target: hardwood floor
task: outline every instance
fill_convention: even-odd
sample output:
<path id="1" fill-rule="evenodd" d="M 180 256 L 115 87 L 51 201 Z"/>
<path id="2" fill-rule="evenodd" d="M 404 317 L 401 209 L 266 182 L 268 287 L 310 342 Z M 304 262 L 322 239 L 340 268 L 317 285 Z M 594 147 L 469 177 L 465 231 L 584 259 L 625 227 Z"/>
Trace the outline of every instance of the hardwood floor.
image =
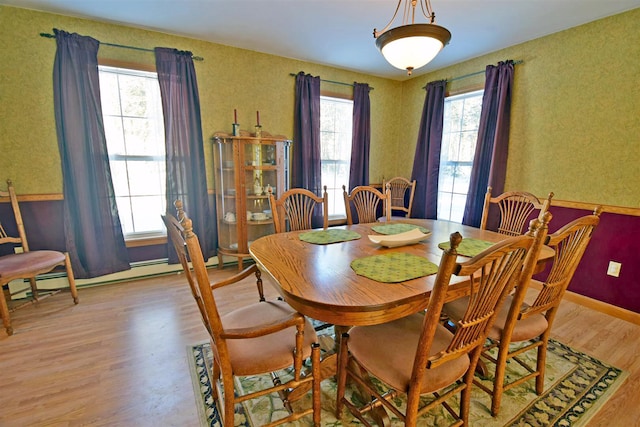
<path id="1" fill-rule="evenodd" d="M 74 306 L 68 292 L 58 293 L 35 305 L 12 312 L 15 334 L 10 337 L 0 330 L 0 427 L 47 426 L 198 426 L 198 416 L 187 360 L 186 345 L 208 339 L 186 283 L 181 275 L 170 275 L 124 283 L 79 289 L 80 304 Z M 628 427 L 640 425 L 640 326 L 613 317 L 571 302 L 564 301 L 552 336 L 571 346 L 631 373 L 626 382 L 590 422 L 589 426 Z M 241 290 L 217 295 L 224 311 L 235 308 L 255 296 L 255 285 L 249 279 Z M 236 266 L 211 271 L 212 277 L 237 272 Z M 278 295 L 265 279 L 265 290 L 272 298 Z"/>

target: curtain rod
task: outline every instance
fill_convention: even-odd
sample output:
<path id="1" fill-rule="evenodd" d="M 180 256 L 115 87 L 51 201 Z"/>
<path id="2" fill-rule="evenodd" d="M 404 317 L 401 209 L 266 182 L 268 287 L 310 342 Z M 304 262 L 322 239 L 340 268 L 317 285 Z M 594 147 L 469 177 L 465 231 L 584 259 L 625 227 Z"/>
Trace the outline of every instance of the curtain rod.
<path id="1" fill-rule="evenodd" d="M 486 72 L 486 70 L 482 70 L 460 76 L 454 77 L 446 80 L 447 83 L 457 80 L 458 80 L 478 75 Z M 525 61 L 521 60 L 512 61 L 514 65 L 522 64 Z M 423 89 L 427 89 L 427 86 L 424 86 Z"/>
<path id="2" fill-rule="evenodd" d="M 321 79 L 320 78 L 321 82 L 331 83 L 341 85 L 349 86 L 353 87 L 354 85 L 350 83 L 348 83 L 337 81 Z M 294 73 L 289 73 L 291 74 L 289 75 L 294 77 L 298 75 Z M 374 88 L 370 86 L 369 88 L 370 90 L 374 90 Z"/>
<path id="3" fill-rule="evenodd" d="M 102 45 L 136 50 L 142 51 L 153 52 L 155 51 L 152 49 L 145 48 L 125 45 L 115 44 L 103 42 L 98 41 Z M 41 37 L 50 38 L 56 38 L 55 34 L 41 33 L 40 34 Z M 205 59 L 204 58 L 192 55 L 192 59 L 198 61 L 202 61 Z"/>

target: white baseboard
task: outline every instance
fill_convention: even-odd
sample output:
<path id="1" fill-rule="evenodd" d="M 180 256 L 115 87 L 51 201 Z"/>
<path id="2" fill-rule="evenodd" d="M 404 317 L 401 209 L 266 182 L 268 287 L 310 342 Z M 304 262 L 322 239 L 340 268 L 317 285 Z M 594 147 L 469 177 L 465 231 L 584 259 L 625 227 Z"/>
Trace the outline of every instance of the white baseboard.
<path id="1" fill-rule="evenodd" d="M 168 264 L 167 258 L 140 262 L 131 263 L 131 269 L 115 273 L 88 279 L 76 279 L 76 284 L 77 288 L 89 287 L 126 281 L 174 273 L 182 271 L 182 264 Z M 56 272 L 41 275 L 37 277 L 37 286 L 39 290 L 46 290 L 63 289 L 69 287 L 67 277 L 65 272 Z M 9 288 L 13 299 L 27 298 L 30 294 L 30 287 L 28 281 L 24 280 L 15 280 L 9 283 Z M 207 263 L 207 267 L 218 266 L 218 257 L 210 257 Z"/>

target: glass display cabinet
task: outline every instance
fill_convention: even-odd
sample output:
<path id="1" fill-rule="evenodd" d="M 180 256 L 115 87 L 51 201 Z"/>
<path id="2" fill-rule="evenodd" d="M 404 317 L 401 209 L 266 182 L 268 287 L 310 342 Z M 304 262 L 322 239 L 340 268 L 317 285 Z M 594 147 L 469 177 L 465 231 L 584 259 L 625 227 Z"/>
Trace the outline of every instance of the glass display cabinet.
<path id="1" fill-rule="evenodd" d="M 262 236 L 274 233 L 274 227 L 268 197 L 269 187 L 277 198 L 289 188 L 289 154 L 291 141 L 281 136 L 272 136 L 264 132 L 258 137 L 248 134 L 236 136 L 216 132 L 212 140 L 214 167 L 215 194 L 218 230 L 218 266 L 222 269 L 224 256 L 237 257 L 239 270 L 243 268 L 243 258 L 250 258 L 248 249 L 252 241 Z"/>

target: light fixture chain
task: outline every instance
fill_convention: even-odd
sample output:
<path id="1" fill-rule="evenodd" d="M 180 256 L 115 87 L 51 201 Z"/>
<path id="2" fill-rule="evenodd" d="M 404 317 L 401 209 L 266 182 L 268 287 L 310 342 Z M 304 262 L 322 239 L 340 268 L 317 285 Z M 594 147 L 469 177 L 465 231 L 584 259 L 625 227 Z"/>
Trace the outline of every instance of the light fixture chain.
<path id="1" fill-rule="evenodd" d="M 411 23 L 412 25 L 415 21 L 415 8 L 417 0 L 413 0 L 409 1 L 405 1 L 405 13 L 403 21 L 403 25 L 405 25 L 409 24 L 409 14 L 411 17 Z"/>
<path id="2" fill-rule="evenodd" d="M 374 38 L 376 38 L 388 30 L 391 25 L 395 19 L 399 10 L 401 4 L 403 0 L 399 0 L 395 11 L 391 19 L 388 23 L 382 30 L 378 32 L 376 28 L 374 28 Z"/>
<path id="3" fill-rule="evenodd" d="M 421 1 L 421 7 L 423 15 L 428 19 L 430 23 L 434 23 L 435 21 L 435 14 L 433 10 L 431 5 L 430 0 L 423 0 L 425 1 Z"/>

